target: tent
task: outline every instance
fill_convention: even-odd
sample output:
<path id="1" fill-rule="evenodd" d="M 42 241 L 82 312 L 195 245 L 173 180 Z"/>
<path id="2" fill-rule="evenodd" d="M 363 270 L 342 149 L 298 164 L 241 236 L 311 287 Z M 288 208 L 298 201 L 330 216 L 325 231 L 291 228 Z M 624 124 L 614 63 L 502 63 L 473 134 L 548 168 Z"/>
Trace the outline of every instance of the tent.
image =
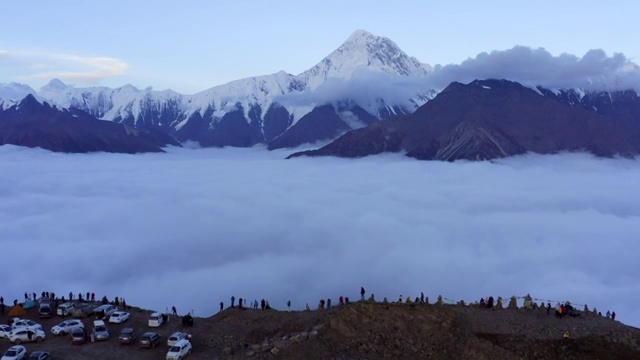
<path id="1" fill-rule="evenodd" d="M 23 317 L 27 315 L 27 313 L 24 309 L 20 304 L 18 304 L 11 309 L 7 315 L 9 318 L 16 317 Z"/>
<path id="2" fill-rule="evenodd" d="M 28 309 L 34 308 L 36 306 L 36 302 L 33 300 L 26 300 L 24 303 L 23 307 L 25 310 Z"/>

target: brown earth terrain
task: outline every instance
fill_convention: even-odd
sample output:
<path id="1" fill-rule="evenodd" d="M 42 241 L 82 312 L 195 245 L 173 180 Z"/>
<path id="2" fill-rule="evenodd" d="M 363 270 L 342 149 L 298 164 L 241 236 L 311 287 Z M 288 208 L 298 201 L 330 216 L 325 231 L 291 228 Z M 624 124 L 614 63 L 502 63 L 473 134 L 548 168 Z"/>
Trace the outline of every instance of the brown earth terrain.
<path id="1" fill-rule="evenodd" d="M 123 324 L 109 324 L 111 338 L 106 341 L 72 346 L 68 336 L 55 336 L 50 333 L 50 328 L 64 319 L 55 315 L 52 319 L 38 319 L 37 308 L 29 309 L 26 317 L 41 323 L 48 336 L 43 342 L 26 344 L 27 351 L 43 350 L 50 351 L 55 359 L 77 360 L 92 359 L 164 359 L 167 350 L 166 339 L 173 332 L 183 330 L 193 335 L 193 353 L 186 359 L 447 359 L 640 359 L 640 330 L 592 313 L 584 313 L 577 317 L 556 318 L 542 309 L 485 309 L 471 306 L 358 302 L 326 310 L 288 312 L 275 310 L 229 309 L 208 318 L 195 318 L 194 327 L 182 329 L 180 317 L 170 316 L 170 321 L 159 328 L 149 328 L 146 322 L 150 311 L 132 307 L 131 319 Z M 155 349 L 143 349 L 136 345 L 120 345 L 116 336 L 123 327 L 134 327 L 140 334 L 145 331 L 157 331 L 163 336 L 163 343 Z M 11 344 L 5 339 L 0 339 L 0 351 L 6 350 Z M 0 322 L 5 323 L 9 320 L 6 314 L 0 316 Z M 89 329 L 93 317 L 83 320 Z M 567 330 L 571 336 L 567 339 L 562 338 Z"/>

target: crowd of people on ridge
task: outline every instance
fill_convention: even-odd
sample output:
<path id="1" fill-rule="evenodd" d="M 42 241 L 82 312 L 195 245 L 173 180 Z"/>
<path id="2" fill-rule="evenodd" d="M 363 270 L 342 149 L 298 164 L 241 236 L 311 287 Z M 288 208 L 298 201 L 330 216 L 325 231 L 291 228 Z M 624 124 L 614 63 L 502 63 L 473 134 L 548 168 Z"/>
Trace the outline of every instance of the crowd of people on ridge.
<path id="1" fill-rule="evenodd" d="M 238 298 L 237 308 L 243 310 L 249 308 L 265 310 L 271 309 L 269 300 L 265 299 L 250 301 L 244 298 Z M 558 302 L 555 308 L 554 316 L 561 319 L 565 316 L 575 317 L 581 315 L 568 301 L 563 303 Z M 523 309 L 546 309 L 546 313 L 550 315 L 552 307 L 550 302 L 538 304 L 528 294 L 524 297 Z M 483 297 L 477 302 L 470 305 L 479 307 L 491 309 L 497 306 L 503 308 L 502 297 L 495 300 L 493 296 Z M 69 292 L 68 301 L 76 300 L 80 302 L 95 302 L 96 297 L 94 292 L 79 293 L 75 296 L 73 292 Z M 43 291 L 40 295 L 40 299 L 54 302 L 55 307 L 68 300 L 63 296 L 58 298 L 54 292 Z M 429 299 L 422 293 L 414 298 L 407 296 L 403 301 L 403 295 L 399 296 L 397 303 L 429 303 Z M 110 303 L 121 309 L 127 309 L 126 300 L 121 297 L 115 297 L 111 303 L 107 297 L 103 296 L 100 301 L 103 305 Z M 318 310 L 333 308 L 331 298 L 319 300 Z M 24 292 L 25 302 L 38 300 L 36 293 Z M 337 306 L 342 306 L 350 303 L 349 297 L 339 295 Z M 0 296 L 0 315 L 4 315 L 6 306 L 4 302 L 4 297 Z M 604 316 L 613 320 L 616 320 L 616 313 L 608 310 Z M 236 308 L 236 296 L 230 296 L 230 308 Z M 360 300 L 365 301 L 366 290 L 361 286 L 360 291 Z M 510 299 L 509 308 L 517 308 L 515 296 Z M 286 304 L 287 311 L 292 311 L 292 303 L 289 299 Z M 171 306 L 172 315 L 178 315 L 176 306 Z M 367 301 L 376 302 L 375 295 L 371 294 Z M 443 298 L 439 296 L 436 304 L 444 304 Z M 219 312 L 224 311 L 224 302 L 221 300 Z M 311 311 L 310 305 L 306 302 L 304 310 Z M 390 303 L 385 296 L 381 303 Z M 18 305 L 18 300 L 14 299 L 13 306 Z M 602 312 L 592 311 L 601 316 Z"/>

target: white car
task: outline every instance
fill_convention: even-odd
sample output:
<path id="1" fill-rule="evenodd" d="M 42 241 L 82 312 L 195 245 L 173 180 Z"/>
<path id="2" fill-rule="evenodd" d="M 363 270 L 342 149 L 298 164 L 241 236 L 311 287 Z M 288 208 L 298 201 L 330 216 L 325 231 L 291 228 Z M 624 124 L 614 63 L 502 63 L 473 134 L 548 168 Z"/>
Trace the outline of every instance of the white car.
<path id="1" fill-rule="evenodd" d="M 56 310 L 57 315 L 64 317 L 65 317 L 71 314 L 71 311 L 75 308 L 75 304 L 70 302 L 66 302 L 59 305 L 58 306 Z"/>
<path id="2" fill-rule="evenodd" d="M 169 336 L 167 340 L 167 344 L 168 346 L 172 346 L 179 341 L 184 340 L 191 340 L 191 335 L 186 333 L 180 332 L 176 332 Z"/>
<path id="3" fill-rule="evenodd" d="M 68 334 L 73 330 L 77 328 L 84 328 L 84 325 L 82 321 L 77 319 L 74 319 L 70 320 L 66 320 L 56 325 L 51 328 L 51 333 L 54 335 L 63 335 Z"/>
<path id="4" fill-rule="evenodd" d="M 26 359 L 27 352 L 25 347 L 20 345 L 14 345 L 9 348 L 3 355 L 0 359 L 1 360 L 19 360 Z"/>
<path id="5" fill-rule="evenodd" d="M 130 313 L 122 311 L 115 311 L 109 318 L 109 322 L 112 323 L 122 323 L 130 318 Z"/>
<path id="6" fill-rule="evenodd" d="M 11 325 L 13 329 L 20 328 L 38 329 L 42 330 L 42 325 L 39 324 L 32 320 L 28 319 L 13 318 L 12 323 Z"/>
<path id="7" fill-rule="evenodd" d="M 0 338 L 7 338 L 9 333 L 14 329 L 9 325 L 3 325 L 5 324 L 1 325 L 0 326 Z"/>
<path id="8" fill-rule="evenodd" d="M 166 360 L 180 360 L 190 354 L 192 350 L 192 345 L 188 340 L 184 339 L 177 342 L 172 346 L 170 348 L 166 355 Z"/>
<path id="9" fill-rule="evenodd" d="M 18 344 L 25 342 L 40 342 L 44 340 L 46 336 L 44 331 L 40 329 L 19 328 L 15 329 L 9 334 L 8 339 L 11 343 Z"/>
<path id="10" fill-rule="evenodd" d="M 95 320 L 93 323 L 93 332 L 96 341 L 105 340 L 109 339 L 110 335 L 106 325 L 103 320 Z"/>
<path id="11" fill-rule="evenodd" d="M 153 312 L 155 313 L 150 314 L 148 321 L 148 326 L 151 327 L 160 327 L 164 322 L 164 315 L 157 312 Z"/>

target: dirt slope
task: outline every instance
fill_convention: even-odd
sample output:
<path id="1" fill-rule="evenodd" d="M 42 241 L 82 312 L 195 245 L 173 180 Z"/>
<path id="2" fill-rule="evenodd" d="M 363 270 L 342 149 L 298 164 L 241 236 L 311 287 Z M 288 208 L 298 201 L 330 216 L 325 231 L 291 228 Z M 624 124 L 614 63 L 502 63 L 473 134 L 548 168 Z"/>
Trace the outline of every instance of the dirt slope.
<path id="1" fill-rule="evenodd" d="M 593 314 L 584 314 L 579 317 L 558 319 L 544 310 L 504 309 L 490 309 L 449 305 L 353 303 L 332 310 L 288 312 L 273 310 L 248 310 L 228 309 L 209 318 L 195 318 L 195 327 L 184 330 L 194 335 L 192 359 L 476 359 L 640 359 L 640 330 Z M 119 345 L 115 337 L 123 327 L 132 326 L 140 332 L 147 331 L 146 321 L 149 311 L 132 307 L 132 319 L 123 325 L 110 325 L 111 339 L 104 342 L 72 346 L 66 336 L 54 338 L 49 329 L 63 319 L 57 317 L 38 321 L 35 309 L 30 309 L 28 317 L 40 322 L 47 332 L 47 340 L 38 344 L 26 344 L 27 350 L 50 350 L 57 359 L 79 360 L 84 359 L 164 359 L 167 349 L 166 343 L 151 350 Z M 182 329 L 178 318 L 173 316 L 170 322 L 157 329 L 165 340 L 172 332 Z M 10 344 L 3 338 L 0 342 L 0 350 L 4 351 Z M 569 331 L 570 339 L 563 339 L 564 331 Z M 0 321 L 6 323 L 8 319 L 4 314 Z M 88 317 L 85 322 L 88 327 L 92 319 Z"/>

